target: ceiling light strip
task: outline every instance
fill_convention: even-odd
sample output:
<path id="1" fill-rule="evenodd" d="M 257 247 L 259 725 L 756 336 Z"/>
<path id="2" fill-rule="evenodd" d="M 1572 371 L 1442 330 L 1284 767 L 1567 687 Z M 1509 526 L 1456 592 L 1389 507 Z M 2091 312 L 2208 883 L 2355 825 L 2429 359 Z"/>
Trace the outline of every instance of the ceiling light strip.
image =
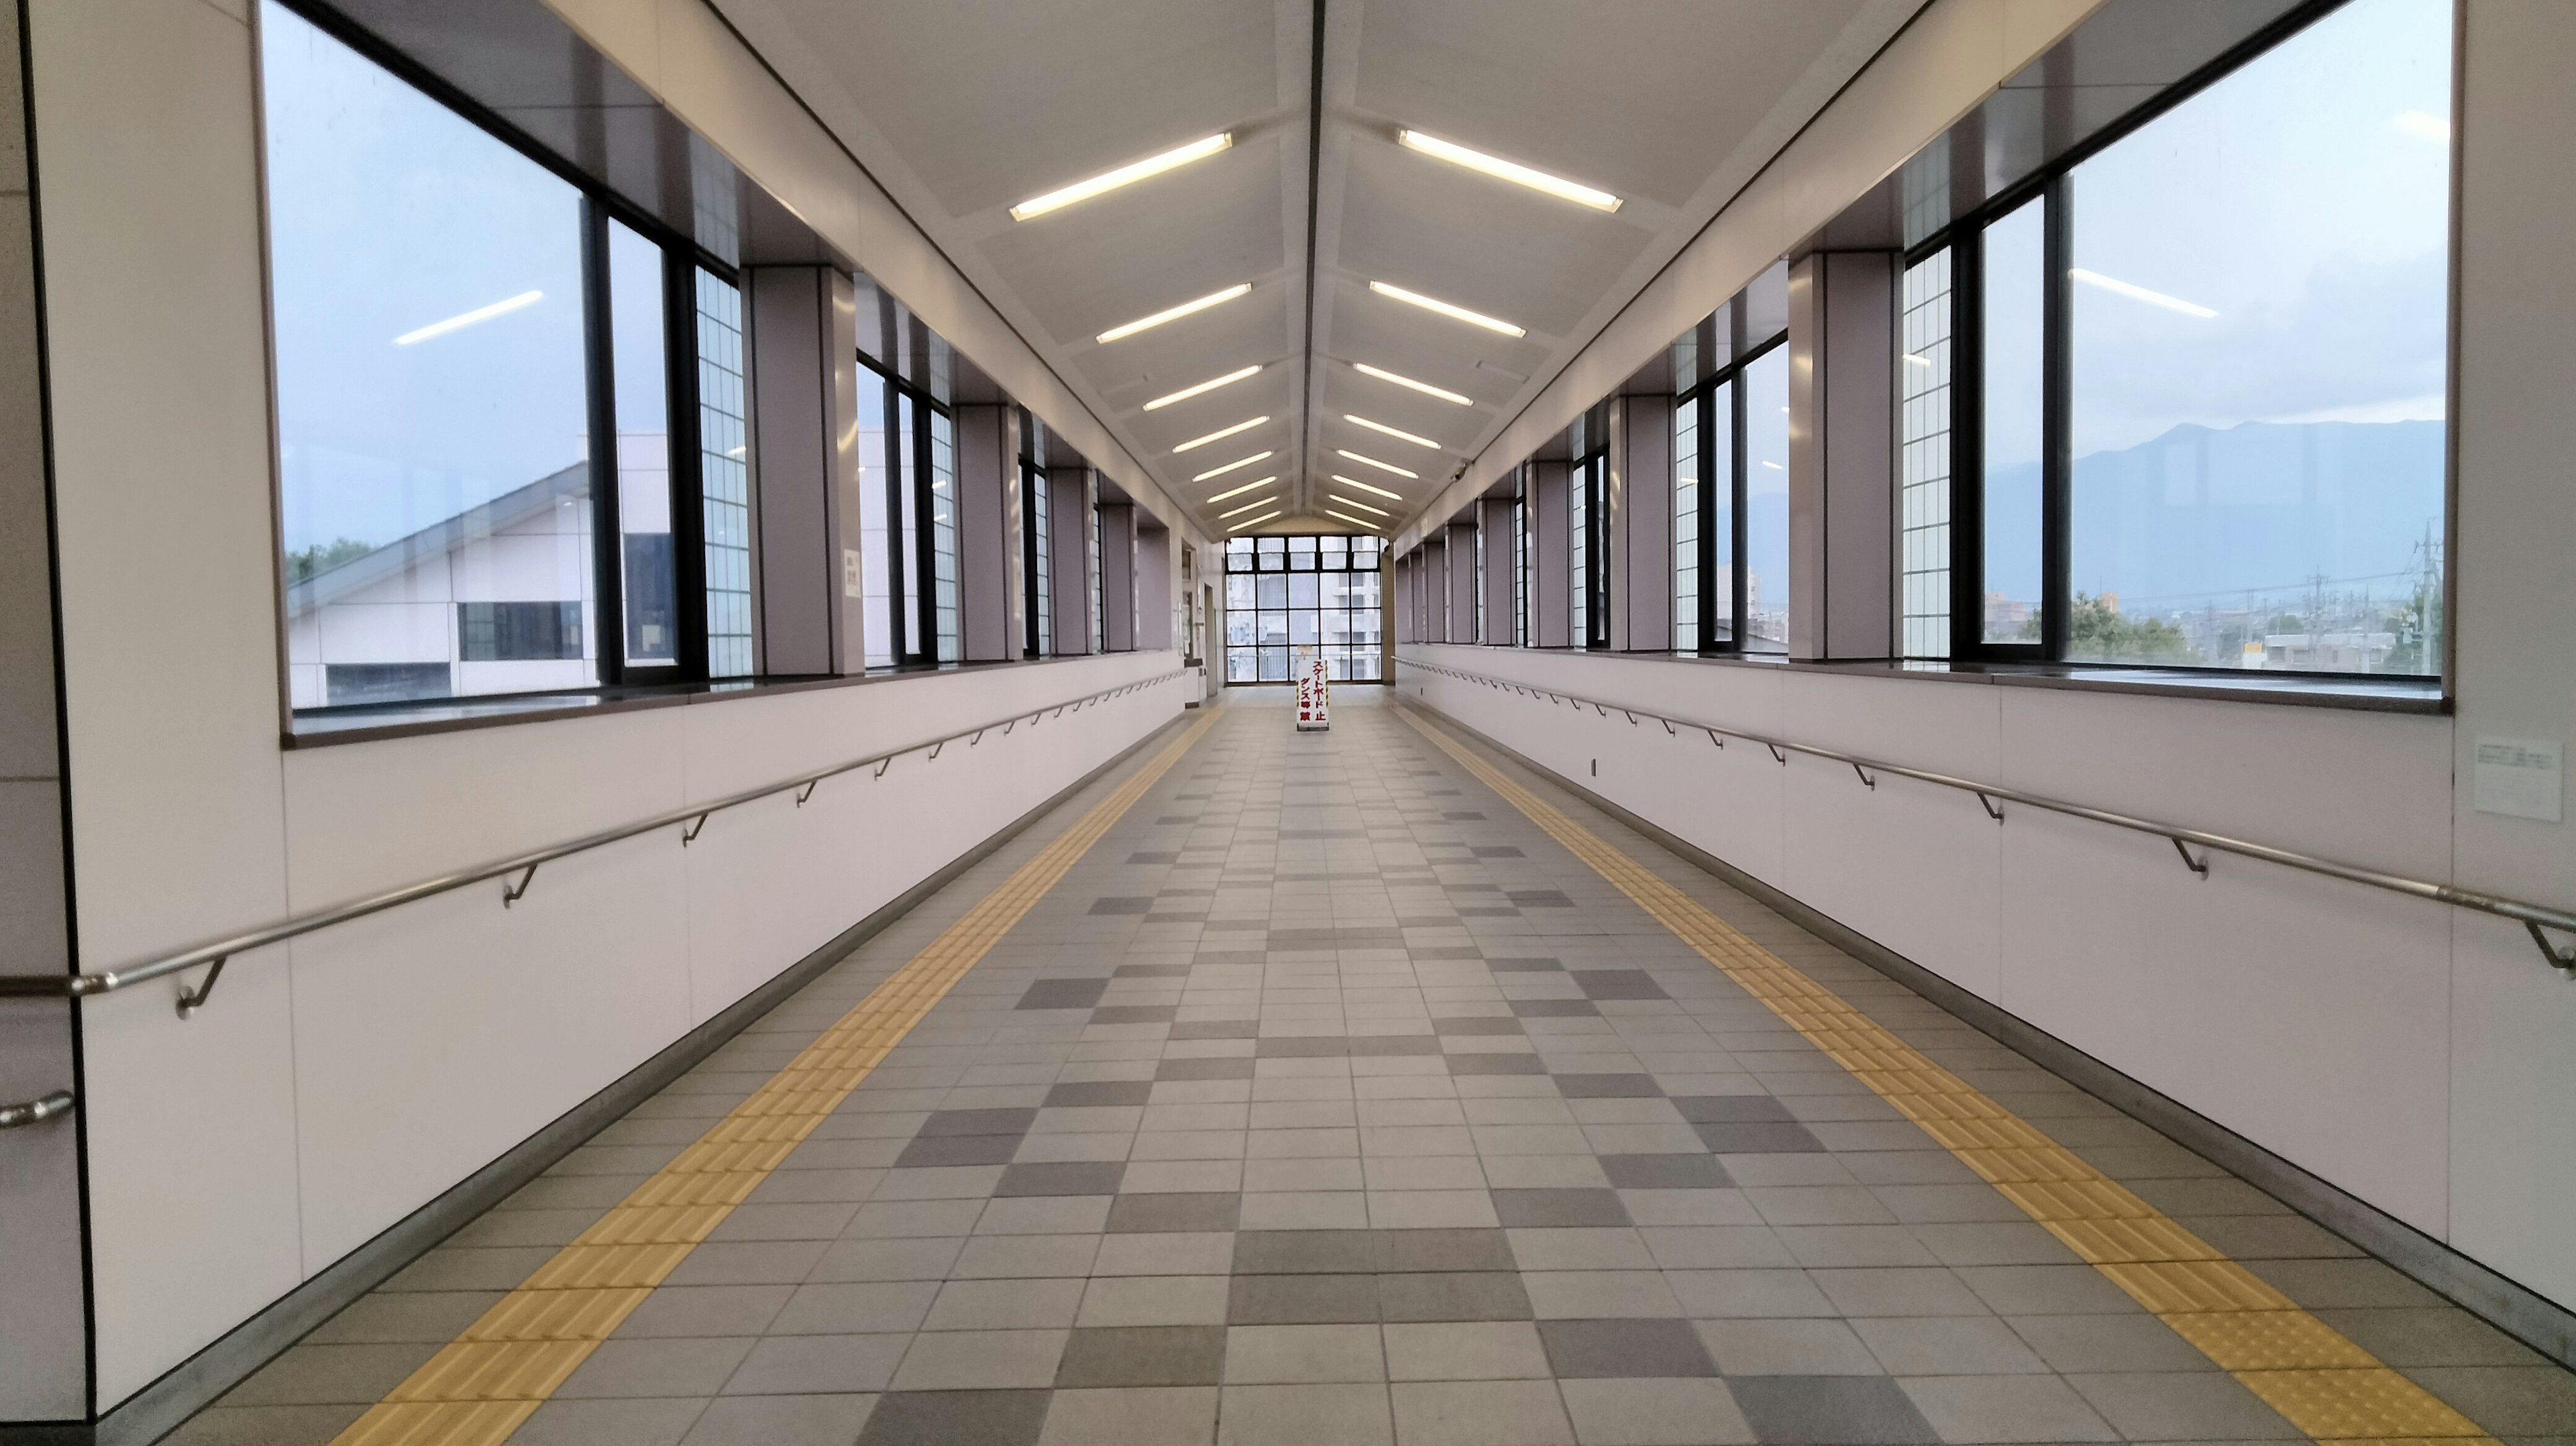
<path id="1" fill-rule="evenodd" d="M 1415 151 L 1606 213 L 1615 213 L 1623 203 L 1620 197 L 1601 190 L 1409 129 L 1399 130 L 1399 143 Z"/>
<path id="2" fill-rule="evenodd" d="M 1473 406 L 1472 399 L 1464 395 L 1364 363 L 1351 363 L 1355 370 L 1364 375 L 1394 384 L 1462 406 Z"/>
<path id="3" fill-rule="evenodd" d="M 1476 326 L 1515 338 L 1526 337 L 1526 329 L 1518 325 L 1379 281 L 1372 280 L 1369 284 L 1373 292 Z"/>
<path id="4" fill-rule="evenodd" d="M 1386 489 L 1342 474 L 1330 474 L 1331 480 L 1368 493 L 1400 502 L 1404 500 L 1401 494 Z"/>
<path id="5" fill-rule="evenodd" d="M 1377 524 L 1343 514 L 1326 508 L 1325 515 L 1365 529 L 1373 533 L 1381 530 Z"/>
<path id="6" fill-rule="evenodd" d="M 1345 414 L 1344 420 L 1355 425 L 1429 449 L 1440 450 L 1440 444 L 1431 439 L 1353 414 Z"/>
<path id="7" fill-rule="evenodd" d="M 1210 136 L 1027 200 L 1009 209 L 1014 220 L 1023 222 L 1228 149 L 1233 141 L 1230 132 Z"/>
<path id="8" fill-rule="evenodd" d="M 1329 493 L 1327 498 L 1333 503 L 1382 516 L 1391 516 L 1388 510 Z"/>
<path id="9" fill-rule="evenodd" d="M 1248 294 L 1252 289 L 1251 282 L 1242 283 L 1105 331 L 1094 339 L 1102 344 L 1112 343 Z"/>
<path id="10" fill-rule="evenodd" d="M 1278 476 L 1274 474 L 1214 495 L 1206 499 L 1206 504 L 1211 505 L 1274 483 L 1278 480 Z"/>
<path id="11" fill-rule="evenodd" d="M 1273 450 L 1265 450 L 1223 465 L 1197 475 L 1190 480 L 1194 483 L 1206 481 L 1257 463 L 1274 455 Z"/>
<path id="12" fill-rule="evenodd" d="M 1419 473 L 1390 463 L 1344 449 L 1336 449 L 1335 455 L 1412 480 L 1419 480 Z"/>
<path id="13" fill-rule="evenodd" d="M 1251 503 L 1242 505 L 1218 514 L 1219 520 L 1236 516 L 1241 513 L 1278 502 L 1278 496 L 1274 494 Z"/>
<path id="14" fill-rule="evenodd" d="M 1284 515 L 1282 511 L 1275 510 L 1260 516 L 1248 519 L 1242 522 L 1232 524 L 1226 529 L 1229 533 L 1241 530 L 1247 527 L 1260 524 Z"/>
<path id="15" fill-rule="evenodd" d="M 1252 365 L 1202 382 L 1144 403 L 1142 410 L 1153 411 L 1253 376 L 1263 369 L 1260 365 Z"/>
<path id="16" fill-rule="evenodd" d="M 1270 421 L 1270 417 L 1265 415 L 1256 417 L 1182 443 L 1172 449 L 1175 454 L 1184 453 L 1205 445 L 1240 433 Z"/>

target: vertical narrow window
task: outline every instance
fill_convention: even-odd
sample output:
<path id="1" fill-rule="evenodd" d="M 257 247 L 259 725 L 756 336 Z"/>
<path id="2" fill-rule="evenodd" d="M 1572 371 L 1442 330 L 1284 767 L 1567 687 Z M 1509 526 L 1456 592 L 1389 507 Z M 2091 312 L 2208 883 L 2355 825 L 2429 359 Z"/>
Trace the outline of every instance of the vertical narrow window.
<path id="1" fill-rule="evenodd" d="M 1230 683 L 1258 681 L 1256 581 L 1252 575 L 1254 539 L 1238 537 L 1225 542 L 1225 579 L 1223 632 L 1225 649 L 1225 678 Z"/>
<path id="2" fill-rule="evenodd" d="M 1705 509 L 1701 520 L 1704 610 L 1707 627 L 1706 648 L 1731 647 L 1738 639 L 1736 608 L 1737 539 L 1742 479 L 1740 472 L 1742 450 L 1738 444 L 1738 383 L 1731 379 L 1712 388 L 1703 403 L 1706 432 L 1702 442 Z"/>
<path id="3" fill-rule="evenodd" d="M 2069 187 L 2067 592 L 2066 657 L 2086 661 L 2365 673 L 2441 672 L 2452 8 L 2445 0 L 2354 0 L 2080 165 Z"/>
<path id="4" fill-rule="evenodd" d="M 865 662 L 868 667 L 890 667 L 898 661 L 898 618 L 891 586 L 895 571 L 889 522 L 893 489 L 898 485 L 900 446 L 890 425 L 891 387 L 881 376 L 863 368 L 859 374 L 857 416 L 859 431 L 858 461 L 863 583 L 863 615 Z"/>
<path id="5" fill-rule="evenodd" d="M 1590 490 L 1587 464 L 1577 462 L 1569 472 L 1566 489 L 1569 513 L 1567 533 L 1568 558 L 1569 638 L 1575 647 L 1587 647 L 1591 634 L 1590 539 Z"/>
<path id="6" fill-rule="evenodd" d="M 740 290 L 702 268 L 695 272 L 700 490 L 704 531 L 708 675 L 716 678 L 748 676 L 753 670 L 750 599 L 750 540 L 748 443 L 743 363 Z"/>
<path id="7" fill-rule="evenodd" d="M 1744 468 L 1741 486 L 1745 513 L 1745 611 L 1743 649 L 1756 652 L 1785 652 L 1790 618 L 1788 472 L 1789 400 L 1787 347 L 1776 346 L 1745 366 L 1738 379 L 1743 390 Z"/>
<path id="8" fill-rule="evenodd" d="M 1528 523 L 1526 498 L 1515 498 L 1513 505 L 1514 565 L 1514 646 L 1529 647 L 1528 612 Z"/>
<path id="9" fill-rule="evenodd" d="M 1046 473 L 1032 464 L 1023 464 L 1023 520 L 1028 576 L 1027 593 L 1028 655 L 1038 657 L 1053 655 L 1052 606 L 1051 530 L 1049 523 L 1048 484 Z"/>
<path id="10" fill-rule="evenodd" d="M 575 189 L 274 2 L 262 9 L 261 37 L 290 706 L 300 708 L 587 686 L 597 682 L 592 478 L 581 197 Z M 465 655 L 467 629 L 478 629 L 475 657 Z"/>
<path id="11" fill-rule="evenodd" d="M 1901 652 L 1909 658 L 1945 658 L 1950 655 L 1951 591 L 1951 251 L 1946 247 L 1905 270 L 1901 291 L 1901 353 L 1897 364 L 1900 432 L 1899 537 Z"/>
<path id="12" fill-rule="evenodd" d="M 1701 468 L 1701 400 L 1687 397 L 1673 407 L 1674 442 L 1673 503 L 1673 560 L 1672 645 L 1675 651 L 1696 652 L 1699 647 Z"/>
<path id="13" fill-rule="evenodd" d="M 958 616 L 958 524 L 956 498 L 954 420 L 947 412 L 932 408 L 928 417 L 929 446 L 928 451 L 927 507 L 930 521 L 931 634 L 935 642 L 934 662 L 955 662 L 961 658 Z"/>
<path id="14" fill-rule="evenodd" d="M 618 564 L 622 586 L 624 663 L 631 669 L 673 666 L 678 662 L 679 621 L 673 536 L 665 276 L 663 248 L 612 219 L 606 225 L 617 488 Z"/>
<path id="15" fill-rule="evenodd" d="M 925 468 L 920 403 L 910 393 L 897 388 L 894 401 L 894 451 L 889 503 L 895 559 L 891 570 L 899 582 L 895 595 L 896 651 L 899 662 L 917 662 L 929 659 L 922 574 L 921 476 Z"/>
<path id="16" fill-rule="evenodd" d="M 2045 261 L 2046 200 L 2033 199 L 1985 228 L 1981 237 L 1980 360 L 1982 511 L 1981 580 L 1982 642 L 2035 645 L 2043 641 L 2042 528 L 2043 381 L 2047 279 Z"/>
<path id="17" fill-rule="evenodd" d="M 1381 567 L 1382 548 L 1379 538 L 1363 536 L 1350 538 L 1349 625 L 1351 656 L 1349 677 L 1355 681 L 1375 681 L 1381 677 L 1383 586 Z"/>

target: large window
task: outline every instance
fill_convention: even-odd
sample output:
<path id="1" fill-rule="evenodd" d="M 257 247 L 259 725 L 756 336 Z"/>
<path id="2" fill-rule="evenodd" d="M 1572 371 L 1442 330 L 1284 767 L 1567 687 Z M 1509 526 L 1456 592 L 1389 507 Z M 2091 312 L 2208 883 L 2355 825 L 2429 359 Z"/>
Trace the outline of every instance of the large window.
<path id="1" fill-rule="evenodd" d="M 1020 466 L 1025 622 L 1024 653 L 1030 657 L 1053 656 L 1053 572 L 1050 488 L 1046 472 L 1034 456 L 1023 456 Z M 1035 425 L 1024 420 L 1024 437 L 1032 434 Z"/>
<path id="2" fill-rule="evenodd" d="M 717 498 L 743 499 L 738 296 L 729 341 L 710 333 L 703 310 L 734 291 L 683 243 L 574 185 L 274 0 L 263 7 L 261 58 L 290 706 L 298 710 L 657 681 L 749 670 L 748 536 L 731 529 L 741 608 L 717 606 Z M 704 482 L 708 587 L 702 604 L 681 586 Z M 708 643 L 710 615 L 742 644 Z M 675 446 L 674 432 L 695 429 L 704 446 Z M 697 308 L 682 278 L 699 277 Z"/>
<path id="3" fill-rule="evenodd" d="M 698 422 L 704 534 L 707 670 L 710 677 L 739 677 L 752 673 L 749 479 L 741 299 L 736 287 L 700 267 L 694 275 L 698 345 L 699 410 Z"/>
<path id="4" fill-rule="evenodd" d="M 2449 0 L 2353 0 L 2041 184 L 2040 195 L 1934 243 L 1975 259 L 1978 385 L 1952 422 L 1976 425 L 1977 525 L 1950 548 L 1977 585 L 1954 588 L 1952 655 L 2043 657 L 2106 664 L 2430 675 L 2442 671 L 2451 15 Z"/>
<path id="5" fill-rule="evenodd" d="M 1898 365 L 1899 420 L 1898 539 L 1901 653 L 1909 658 L 1948 657 L 1952 609 L 1950 551 L 1952 487 L 1951 434 L 1951 252 L 1944 247 L 1906 270 L 1901 282 L 1900 357 Z"/>
<path id="6" fill-rule="evenodd" d="M 1675 647 L 1685 652 L 1782 651 L 1786 645 L 1787 499 L 1786 349 L 1777 334 L 1734 346 L 1738 358 L 1676 401 L 1676 517 L 1689 525 L 1676 527 Z"/>
<path id="7" fill-rule="evenodd" d="M 1242 537 L 1227 540 L 1225 598 L 1226 679 L 1230 683 L 1287 682 L 1319 651 L 1333 680 L 1374 681 L 1381 677 L 1382 545 L 1378 537 L 1329 535 Z"/>
<path id="8" fill-rule="evenodd" d="M 863 356 L 859 392 L 861 538 L 864 550 L 863 610 L 868 662 L 871 666 L 940 664 L 958 661 L 958 570 L 954 422 L 945 405 L 925 390 L 883 371 Z"/>

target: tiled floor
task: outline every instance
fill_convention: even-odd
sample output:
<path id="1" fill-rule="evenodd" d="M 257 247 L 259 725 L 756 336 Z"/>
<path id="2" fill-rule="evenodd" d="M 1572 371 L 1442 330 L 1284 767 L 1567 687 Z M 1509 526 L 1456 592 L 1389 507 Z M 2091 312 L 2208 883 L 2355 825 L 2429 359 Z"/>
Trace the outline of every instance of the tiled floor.
<path id="1" fill-rule="evenodd" d="M 1221 1444 L 1226 1446 L 2297 1440 L 2300 1433 L 1389 712 L 1383 693 L 1349 688 L 1328 735 L 1296 735 L 1278 696 L 1237 690 L 1218 725 L 511 1438 L 515 1443 Z M 2576 1444 L 2576 1379 L 2186 1151 L 1543 783 L 1567 812 L 2168 1213 L 2507 1442 Z M 644 1107 L 289 1351 L 171 1439 L 301 1446 L 329 1439 L 733 1105 L 1110 785 L 1105 783 L 976 869 Z"/>

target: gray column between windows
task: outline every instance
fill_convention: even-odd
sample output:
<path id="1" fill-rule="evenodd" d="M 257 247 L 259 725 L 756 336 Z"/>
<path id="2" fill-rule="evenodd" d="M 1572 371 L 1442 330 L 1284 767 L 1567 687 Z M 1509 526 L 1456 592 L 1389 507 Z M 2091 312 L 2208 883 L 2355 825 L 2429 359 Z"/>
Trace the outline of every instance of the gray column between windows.
<path id="1" fill-rule="evenodd" d="M 1055 655 L 1082 655 L 1100 650 L 1092 631 L 1091 576 L 1095 565 L 1092 541 L 1092 476 L 1087 467 L 1057 467 L 1048 473 L 1052 623 L 1052 642 Z"/>
<path id="2" fill-rule="evenodd" d="M 1888 657 L 1894 648 L 1895 506 L 1894 429 L 1898 255 L 1883 252 L 1816 253 L 1792 263 L 1789 281 L 1791 658 L 1805 660 Z"/>
<path id="3" fill-rule="evenodd" d="M 754 507 L 757 528 L 755 638 L 761 672 L 782 675 L 848 674 L 864 670 L 863 571 L 879 564 L 862 551 L 858 498 L 855 310 L 851 275 L 830 266 L 752 267 L 747 277 Z"/>
<path id="4" fill-rule="evenodd" d="M 965 661 L 999 661 L 1021 657 L 1025 640 L 1019 479 L 1020 411 L 1010 404 L 974 404 L 955 407 L 961 650 Z"/>
<path id="5" fill-rule="evenodd" d="M 1174 537 L 1168 528 L 1139 526 L 1135 548 L 1135 648 L 1141 651 L 1159 651 L 1174 648 L 1174 599 L 1172 588 Z"/>
<path id="6" fill-rule="evenodd" d="M 1563 647 L 1576 645 L 1571 636 L 1569 462 L 1541 460 L 1529 464 L 1529 507 L 1532 525 L 1532 545 L 1529 562 L 1530 607 L 1532 644 L 1541 647 Z"/>
<path id="7" fill-rule="evenodd" d="M 1446 529 L 1449 570 L 1448 574 L 1449 642 L 1469 644 L 1477 642 L 1476 547 L 1477 528 L 1472 520 L 1452 522 Z"/>
<path id="8" fill-rule="evenodd" d="M 37 379 L 36 278 L 27 241 L 35 218 L 25 168 L 13 161 L 0 195 L 0 229 L 13 239 L 0 266 L 0 345 L 19 363 L 0 376 L 0 857 L 11 861 L 0 877 L 0 973 L 61 976 L 73 969 L 68 906 L 70 875 L 54 646 L 58 589 L 51 552 L 42 405 Z M 89 1326 L 85 1295 L 79 1119 L 68 1113 L 0 1134 L 0 1401 L 0 1423 L 81 1421 L 89 1416 Z M 75 1059 L 73 1006 L 68 999 L 0 998 L 0 1103 L 24 1103 L 66 1089 L 85 1107 Z M 13 155 L 24 155 L 24 109 L 0 110 L 0 140 Z M 20 74 L 15 24 L 0 35 L 0 66 Z"/>
<path id="9" fill-rule="evenodd" d="M 1136 649 L 1136 510 L 1132 504 L 1112 503 L 1098 506 L 1099 558 L 1103 636 L 1099 650 L 1106 652 L 1124 652 Z"/>
<path id="10" fill-rule="evenodd" d="M 1514 640 L 1513 560 L 1514 556 L 1513 511 L 1508 499 L 1485 498 L 1478 503 L 1479 527 L 1483 541 L 1481 570 L 1476 582 L 1483 598 L 1484 629 L 1478 642 L 1490 645 L 1510 645 Z"/>
<path id="11" fill-rule="evenodd" d="M 1613 651 L 1669 651 L 1673 635 L 1673 399 L 1667 395 L 1624 395 L 1612 399 L 1609 412 L 1608 493 L 1611 605 L 1609 644 Z"/>
<path id="12" fill-rule="evenodd" d="M 1393 623 L 1396 640 L 1401 643 L 1419 642 L 1415 620 L 1416 614 L 1410 594 L 1419 548 L 1393 560 L 1388 589 L 1394 600 L 1394 614 Z"/>

